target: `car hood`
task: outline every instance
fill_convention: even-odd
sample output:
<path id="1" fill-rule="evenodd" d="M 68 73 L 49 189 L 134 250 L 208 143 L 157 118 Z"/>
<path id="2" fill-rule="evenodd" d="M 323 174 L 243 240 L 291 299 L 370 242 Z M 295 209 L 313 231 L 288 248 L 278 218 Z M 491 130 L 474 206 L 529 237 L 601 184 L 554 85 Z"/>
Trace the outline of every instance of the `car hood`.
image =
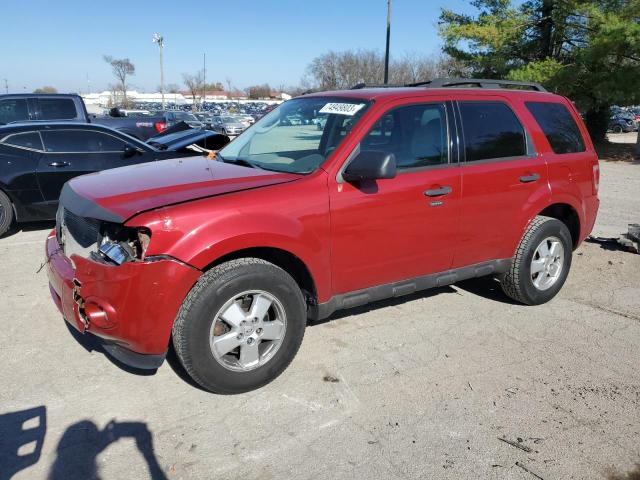
<path id="1" fill-rule="evenodd" d="M 300 178 L 298 175 L 274 172 L 229 164 L 199 156 L 146 163 L 103 171 L 78 177 L 66 183 L 61 193 L 60 204 L 68 210 L 79 216 L 121 223 L 139 213 L 161 207 L 213 196 L 293 181 Z"/>
<path id="2" fill-rule="evenodd" d="M 158 149 L 165 151 L 179 151 L 193 144 L 200 144 L 210 146 L 210 149 L 220 149 L 229 142 L 229 138 L 225 136 L 209 130 L 193 129 L 183 122 L 181 122 L 161 133 L 148 139 L 147 143 Z"/>

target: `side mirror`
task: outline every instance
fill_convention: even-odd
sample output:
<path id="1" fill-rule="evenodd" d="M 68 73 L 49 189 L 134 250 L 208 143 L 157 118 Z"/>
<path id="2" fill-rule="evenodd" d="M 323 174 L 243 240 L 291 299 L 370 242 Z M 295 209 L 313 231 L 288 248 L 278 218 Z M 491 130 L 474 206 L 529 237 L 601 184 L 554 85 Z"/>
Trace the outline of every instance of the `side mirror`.
<path id="1" fill-rule="evenodd" d="M 126 145 L 123 152 L 123 157 L 125 158 L 129 158 L 141 152 L 137 149 L 137 148 L 130 145 Z"/>
<path id="2" fill-rule="evenodd" d="M 343 179 L 349 182 L 364 180 L 388 179 L 396 177 L 396 165 L 395 154 L 381 151 L 361 151 L 349 164 L 342 174 Z"/>

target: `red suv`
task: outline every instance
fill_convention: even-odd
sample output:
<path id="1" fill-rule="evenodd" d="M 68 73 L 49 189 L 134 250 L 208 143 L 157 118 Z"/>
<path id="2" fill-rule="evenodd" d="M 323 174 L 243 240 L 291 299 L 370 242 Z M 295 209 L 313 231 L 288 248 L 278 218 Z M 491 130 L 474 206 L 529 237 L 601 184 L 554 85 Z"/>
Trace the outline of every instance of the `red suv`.
<path id="1" fill-rule="evenodd" d="M 200 157 L 153 162 L 76 178 L 63 187 L 56 225 L 46 244 L 51 295 L 66 320 L 78 330 L 100 337 L 108 353 L 136 368 L 157 368 L 164 360 L 170 341 L 188 374 L 205 389 L 221 393 L 239 393 L 260 387 L 278 376 L 293 359 L 301 343 L 307 321 L 327 318 L 333 311 L 489 274 L 499 279 L 507 296 L 530 306 L 547 302 L 557 294 L 568 275 L 573 251 L 592 230 L 598 207 L 598 159 L 583 123 L 571 102 L 534 84 L 489 80 L 434 80 L 406 87 L 366 88 L 306 95 L 289 101 L 273 111 L 220 151 L 215 160 Z"/>

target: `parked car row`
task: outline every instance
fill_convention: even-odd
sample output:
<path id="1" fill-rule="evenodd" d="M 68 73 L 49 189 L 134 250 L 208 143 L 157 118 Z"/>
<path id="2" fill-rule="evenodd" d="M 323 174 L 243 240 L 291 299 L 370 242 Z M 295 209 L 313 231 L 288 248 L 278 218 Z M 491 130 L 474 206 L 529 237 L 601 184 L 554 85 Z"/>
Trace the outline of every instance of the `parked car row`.
<path id="1" fill-rule="evenodd" d="M 79 175 L 125 166 L 172 158 L 192 156 L 219 149 L 229 142 L 229 137 L 211 131 L 191 128 L 185 123 L 178 123 L 144 142 L 126 134 L 103 125 L 75 122 L 23 122 L 0 127 L 0 235 L 6 233 L 14 221 L 19 223 L 38 220 L 50 220 L 55 218 L 60 192 L 65 182 Z"/>

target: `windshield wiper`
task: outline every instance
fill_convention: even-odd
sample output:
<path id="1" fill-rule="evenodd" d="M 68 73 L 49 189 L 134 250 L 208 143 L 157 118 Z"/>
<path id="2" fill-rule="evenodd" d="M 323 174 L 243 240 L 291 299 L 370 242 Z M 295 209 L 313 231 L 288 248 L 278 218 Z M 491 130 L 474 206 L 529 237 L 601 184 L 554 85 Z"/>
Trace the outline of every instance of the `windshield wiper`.
<path id="1" fill-rule="evenodd" d="M 220 155 L 218 153 L 218 157 L 222 162 L 252 168 L 262 169 L 261 167 L 256 164 L 245 159 L 235 158 L 237 159 L 225 159 Z"/>

